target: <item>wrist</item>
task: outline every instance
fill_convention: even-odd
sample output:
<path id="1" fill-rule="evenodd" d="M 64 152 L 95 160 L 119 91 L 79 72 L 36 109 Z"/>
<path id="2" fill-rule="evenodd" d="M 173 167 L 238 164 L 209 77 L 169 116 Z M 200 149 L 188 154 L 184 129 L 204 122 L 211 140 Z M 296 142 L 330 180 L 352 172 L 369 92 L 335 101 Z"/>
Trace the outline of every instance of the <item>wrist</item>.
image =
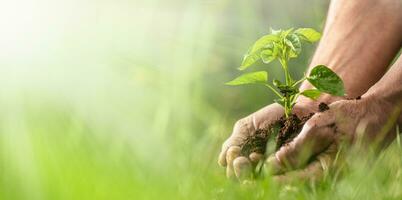
<path id="1" fill-rule="evenodd" d="M 381 81 L 375 85 L 368 90 L 363 96 L 362 94 L 362 98 L 372 99 L 376 99 L 384 103 L 391 105 L 395 107 L 400 107 L 402 104 L 402 90 L 401 86 L 397 85 L 390 86 L 389 84 L 384 84 Z"/>
<path id="2" fill-rule="evenodd" d="M 378 112 L 385 112 L 391 115 L 392 116 L 396 117 L 397 123 L 402 126 L 402 118 L 401 114 L 402 102 L 402 95 L 400 90 L 396 90 L 395 88 L 386 88 L 373 86 L 373 87 L 369 89 L 366 94 L 362 95 L 362 99 L 368 103 L 368 104 L 373 103 L 378 105 L 381 109 L 382 110 Z"/>

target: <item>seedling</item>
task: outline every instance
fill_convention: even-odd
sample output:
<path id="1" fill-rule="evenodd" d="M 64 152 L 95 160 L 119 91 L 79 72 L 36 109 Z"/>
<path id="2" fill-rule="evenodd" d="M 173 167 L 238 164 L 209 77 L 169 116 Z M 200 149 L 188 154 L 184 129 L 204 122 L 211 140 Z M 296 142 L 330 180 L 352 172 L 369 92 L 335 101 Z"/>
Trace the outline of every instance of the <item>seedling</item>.
<path id="1" fill-rule="evenodd" d="M 321 34 L 313 29 L 309 28 L 303 28 L 295 29 L 291 28 L 286 30 L 271 30 L 270 34 L 264 36 L 257 40 L 244 57 L 241 66 L 237 69 L 245 70 L 261 59 L 263 63 L 268 64 L 275 60 L 278 60 L 284 72 L 285 78 L 284 82 L 273 78 L 272 85 L 268 82 L 268 73 L 265 71 L 261 71 L 246 73 L 238 77 L 231 81 L 225 84 L 230 85 L 260 84 L 265 86 L 273 92 L 278 98 L 273 100 L 284 107 L 286 120 L 291 115 L 292 109 L 295 104 L 298 97 L 302 95 L 315 100 L 323 93 L 327 93 L 336 96 L 345 96 L 344 83 L 339 76 L 326 66 L 322 65 L 315 66 L 308 75 L 304 75 L 300 80 L 294 80 L 289 72 L 288 64 L 290 59 L 297 58 L 302 50 L 302 42 L 314 43 L 320 39 Z M 302 91 L 298 90 L 299 86 L 305 79 L 309 82 L 316 88 Z"/>
<path id="2" fill-rule="evenodd" d="M 268 73 L 265 71 L 261 71 L 246 73 L 225 84 L 230 85 L 260 84 L 271 90 L 278 98 L 273 100 L 283 106 L 285 116 L 281 118 L 264 128 L 256 130 L 255 134 L 248 137 L 241 146 L 241 154 L 247 156 L 252 152 L 265 154 L 267 143 L 269 138 L 276 137 L 276 150 L 290 141 L 299 134 L 304 124 L 312 115 L 298 117 L 291 113 L 298 97 L 302 95 L 315 100 L 323 93 L 327 93 L 336 96 L 344 96 L 345 91 L 343 82 L 337 74 L 327 67 L 323 65 L 316 66 L 310 71 L 309 75 L 305 75 L 298 80 L 293 79 L 289 71 L 288 63 L 290 59 L 298 58 L 302 50 L 302 42 L 314 43 L 320 39 L 321 34 L 310 28 L 303 28 L 295 29 L 291 28 L 286 30 L 271 30 L 270 34 L 264 36 L 257 40 L 244 57 L 241 66 L 237 69 L 244 70 L 262 60 L 263 63 L 268 64 L 275 60 L 278 60 L 283 70 L 285 77 L 284 81 L 273 79 L 272 84 L 268 83 Z M 306 80 L 311 83 L 315 88 L 302 91 L 299 90 L 299 85 Z"/>

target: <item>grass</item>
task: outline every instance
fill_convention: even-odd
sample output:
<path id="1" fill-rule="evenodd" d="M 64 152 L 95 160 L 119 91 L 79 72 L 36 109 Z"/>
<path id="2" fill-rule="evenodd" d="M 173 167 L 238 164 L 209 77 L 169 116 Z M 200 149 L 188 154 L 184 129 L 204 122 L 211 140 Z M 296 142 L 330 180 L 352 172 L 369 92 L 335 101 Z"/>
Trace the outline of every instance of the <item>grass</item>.
<path id="1" fill-rule="evenodd" d="M 29 31 L 42 30 L 40 35 L 30 35 L 30 40 L 40 42 L 21 46 L 15 45 L 12 52 L 7 50 L 8 46 L 2 46 L 0 50 L 5 57 L 0 59 L 0 194 L 0 199 L 231 199 L 357 199 L 400 199 L 402 195 L 401 171 L 402 167 L 401 147 L 396 143 L 379 155 L 372 156 L 362 153 L 351 157 L 350 165 L 342 178 L 330 177 L 320 184 L 297 184 L 289 186 L 278 186 L 268 178 L 259 181 L 254 185 L 243 185 L 226 180 L 224 171 L 216 162 L 221 143 L 229 134 L 235 120 L 263 106 L 273 98 L 262 88 L 229 88 L 222 84 L 231 78 L 247 47 L 270 26 L 277 28 L 295 26 L 321 27 L 325 14 L 325 5 L 318 0 L 312 0 L 302 3 L 290 1 L 189 1 L 146 1 L 141 2 L 121 1 L 117 2 L 95 1 L 84 3 L 80 1 L 61 1 L 57 5 L 45 0 L 31 0 L 38 3 L 33 14 L 43 14 L 44 18 L 33 18 L 28 27 L 21 26 Z M 291 66 L 306 66 L 312 49 L 301 55 L 301 61 Z M 295 67 L 292 71 L 295 76 L 301 75 L 304 69 Z M 270 72 L 274 77 L 282 73 L 273 68 Z M 17 18 L 13 22 L 24 26 L 25 21 Z M 1 41 L 6 41 L 8 36 L 0 34 Z M 26 17 L 26 9 L 18 14 Z M 11 33 L 14 26 L 9 26 Z M 246 95 L 250 98 L 239 98 Z"/>
<path id="2" fill-rule="evenodd" d="M 19 122 L 2 119 L 1 181 L 1 199 L 158 199 L 162 197 L 166 199 L 263 199 L 267 198 L 304 199 L 400 199 L 402 195 L 401 157 L 402 149 L 396 141 L 387 150 L 376 156 L 362 152 L 349 155 L 349 165 L 341 177 L 330 176 L 322 182 L 316 184 L 308 183 L 289 185 L 277 185 L 268 178 L 258 181 L 253 185 L 244 185 L 226 180 L 223 170 L 216 165 L 216 153 L 220 140 L 214 136 L 219 127 L 207 130 L 196 139 L 182 138 L 176 142 L 167 140 L 165 146 L 161 147 L 151 144 L 147 147 L 135 146 L 143 143 L 135 135 L 122 135 L 112 127 L 98 127 L 98 123 L 90 122 L 68 107 L 46 103 L 26 104 L 18 109 L 22 109 L 25 117 L 18 117 Z M 186 130 L 174 129 L 181 132 Z"/>

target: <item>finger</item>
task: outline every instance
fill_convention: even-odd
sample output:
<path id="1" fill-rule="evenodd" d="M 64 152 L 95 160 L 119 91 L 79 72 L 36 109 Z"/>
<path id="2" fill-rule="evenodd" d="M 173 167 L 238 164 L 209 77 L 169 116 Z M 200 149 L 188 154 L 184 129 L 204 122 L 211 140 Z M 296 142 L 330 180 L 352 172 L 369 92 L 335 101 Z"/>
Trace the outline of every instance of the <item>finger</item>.
<path id="1" fill-rule="evenodd" d="M 335 143 L 333 143 L 327 150 L 317 156 L 315 160 L 310 163 L 303 169 L 301 169 L 285 173 L 286 174 L 278 175 L 274 176 L 274 180 L 279 182 L 280 183 L 289 183 L 295 181 L 305 182 L 306 181 L 317 181 L 323 179 L 328 171 L 331 169 L 336 156 L 337 150 Z"/>
<path id="2" fill-rule="evenodd" d="M 251 180 L 252 176 L 252 165 L 250 161 L 245 157 L 241 156 L 243 157 L 237 157 L 233 162 L 233 166 L 236 177 L 241 181 L 247 180 Z"/>
<path id="3" fill-rule="evenodd" d="M 232 166 L 227 166 L 226 169 L 226 177 L 230 179 L 235 178 L 235 174 Z"/>
<path id="4" fill-rule="evenodd" d="M 237 146 L 243 143 L 245 138 L 244 139 L 245 133 L 248 133 L 252 131 L 253 131 L 249 126 L 250 123 L 249 118 L 244 118 L 246 119 L 240 120 L 235 124 L 232 135 L 226 140 L 222 146 L 222 147 L 218 160 L 219 165 L 223 166 L 224 167 L 228 165 L 227 160 L 227 152 L 231 146 Z M 244 134 L 240 134 L 240 133 L 244 133 Z"/>
<path id="5" fill-rule="evenodd" d="M 255 129 L 260 128 L 264 128 L 268 126 L 279 119 L 281 117 L 284 115 L 284 108 L 280 105 L 276 103 L 272 104 L 269 104 L 271 105 L 265 107 L 254 113 L 253 114 L 250 118 L 252 119 L 250 120 L 254 126 Z"/>
<path id="6" fill-rule="evenodd" d="M 229 178 L 234 177 L 233 166 L 233 162 L 240 154 L 241 148 L 237 146 L 233 146 L 229 148 L 226 153 L 226 160 L 227 166 L 226 171 L 228 179 Z"/>
<path id="7" fill-rule="evenodd" d="M 267 164 L 271 166 L 272 173 L 277 174 L 284 173 L 284 172 L 302 167 L 311 157 L 321 152 L 328 147 L 330 143 L 334 140 L 335 132 L 335 127 L 331 124 L 327 123 L 335 120 L 329 115 L 315 115 L 307 122 L 300 133 L 293 141 L 288 144 L 283 146 L 272 156 L 267 160 Z"/>
<path id="8" fill-rule="evenodd" d="M 249 157 L 250 160 L 253 165 L 258 164 L 259 161 L 263 160 L 264 157 L 263 154 L 254 152 L 250 154 Z"/>
<path id="9" fill-rule="evenodd" d="M 226 162 L 226 153 L 228 149 L 229 145 L 228 147 L 227 142 L 225 142 L 222 146 L 222 148 L 218 158 L 218 163 L 220 166 L 225 167 L 227 163 Z"/>
<path id="10" fill-rule="evenodd" d="M 235 146 L 239 146 L 235 144 L 240 144 L 242 140 L 242 138 L 230 136 L 232 137 L 229 138 L 223 143 L 221 151 L 218 158 L 218 164 L 223 167 L 226 167 L 227 165 L 227 151 L 228 151 L 230 147 Z"/>

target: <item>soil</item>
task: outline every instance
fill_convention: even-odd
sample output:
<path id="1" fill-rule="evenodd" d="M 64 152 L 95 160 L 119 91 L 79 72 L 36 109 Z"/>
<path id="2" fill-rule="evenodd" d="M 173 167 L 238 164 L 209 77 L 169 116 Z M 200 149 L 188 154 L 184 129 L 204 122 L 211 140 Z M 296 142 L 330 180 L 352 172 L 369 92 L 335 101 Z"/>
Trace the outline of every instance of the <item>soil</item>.
<path id="1" fill-rule="evenodd" d="M 266 150 L 266 146 L 269 138 L 273 135 L 273 129 L 272 131 L 273 126 L 271 126 L 264 129 L 260 129 L 256 130 L 255 135 L 248 137 L 241 148 L 241 155 L 246 156 L 250 155 L 253 152 L 264 154 Z"/>
<path id="2" fill-rule="evenodd" d="M 329 110 L 329 106 L 326 104 L 322 102 L 321 102 L 318 107 L 319 107 L 319 112 L 323 112 L 327 110 Z"/>
<path id="3" fill-rule="evenodd" d="M 313 113 L 308 114 L 310 115 L 305 116 L 300 119 L 300 118 L 293 114 L 287 119 L 283 117 L 279 120 L 281 125 L 281 129 L 276 137 L 276 150 L 277 150 L 284 145 L 292 141 L 300 132 L 305 123 L 312 117 Z"/>
<path id="4" fill-rule="evenodd" d="M 361 98 L 361 96 L 359 96 L 355 98 L 346 98 L 346 100 L 360 100 Z"/>
<path id="5" fill-rule="evenodd" d="M 311 113 L 306 116 L 304 116 L 300 119 L 297 115 L 293 114 L 286 119 L 285 117 L 282 117 L 274 123 L 263 129 L 258 129 L 255 134 L 247 138 L 245 142 L 241 148 L 241 155 L 246 156 L 253 152 L 264 154 L 266 150 L 267 143 L 270 138 L 275 138 L 276 142 L 276 150 L 292 141 L 300 132 L 305 123 L 312 117 L 314 113 Z M 329 109 L 328 105 L 324 103 L 319 103 L 319 112 L 323 112 Z"/>

